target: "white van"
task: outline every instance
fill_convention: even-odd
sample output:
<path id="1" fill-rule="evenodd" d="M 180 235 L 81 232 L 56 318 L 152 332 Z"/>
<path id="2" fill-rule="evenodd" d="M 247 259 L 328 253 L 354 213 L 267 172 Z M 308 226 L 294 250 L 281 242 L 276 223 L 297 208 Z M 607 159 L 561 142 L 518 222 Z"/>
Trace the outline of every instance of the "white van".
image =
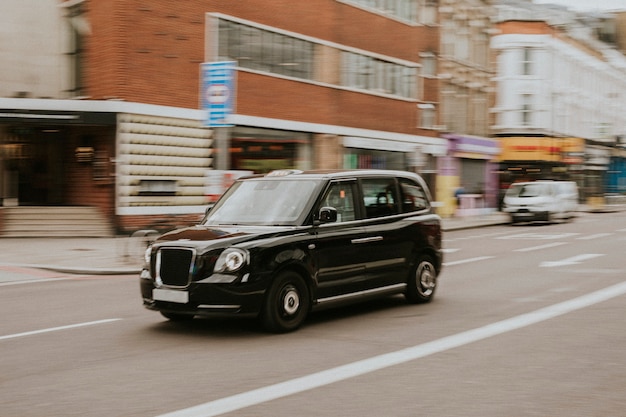
<path id="1" fill-rule="evenodd" d="M 527 221 L 551 221 L 555 219 L 570 219 L 574 217 L 578 207 L 578 188 L 575 182 L 567 181 L 534 181 L 516 183 L 512 184 L 505 194 L 503 211 L 510 215 L 512 223 Z"/>

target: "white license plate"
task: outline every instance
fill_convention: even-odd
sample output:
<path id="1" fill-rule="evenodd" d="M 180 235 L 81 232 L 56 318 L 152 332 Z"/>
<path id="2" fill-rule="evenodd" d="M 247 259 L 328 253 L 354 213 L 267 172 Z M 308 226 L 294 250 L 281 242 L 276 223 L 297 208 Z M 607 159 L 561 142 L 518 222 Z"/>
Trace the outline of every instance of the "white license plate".
<path id="1" fill-rule="evenodd" d="M 189 299 L 189 294 L 185 291 L 174 290 L 164 289 L 153 289 L 153 295 L 152 293 L 153 300 L 164 301 L 179 303 L 188 303 Z"/>

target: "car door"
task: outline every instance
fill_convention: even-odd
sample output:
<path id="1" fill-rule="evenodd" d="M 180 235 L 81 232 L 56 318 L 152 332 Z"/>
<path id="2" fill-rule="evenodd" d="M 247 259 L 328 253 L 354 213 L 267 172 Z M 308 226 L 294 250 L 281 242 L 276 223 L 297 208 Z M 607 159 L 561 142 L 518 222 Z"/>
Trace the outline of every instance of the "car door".
<path id="1" fill-rule="evenodd" d="M 426 245 L 426 234 L 420 217 L 430 214 L 428 196 L 420 184 L 405 178 L 392 178 L 381 178 L 363 179 L 361 183 L 364 201 L 366 205 L 365 238 L 360 250 L 367 259 L 366 270 L 369 288 L 383 287 L 406 283 L 409 268 L 419 246 Z M 381 198 L 385 193 L 387 206 L 383 210 L 379 207 L 382 203 Z M 373 207 L 373 196 L 377 197 Z"/>
<path id="2" fill-rule="evenodd" d="M 400 211 L 400 207 L 395 177 L 371 177 L 360 179 L 361 193 L 365 210 L 364 217 L 365 237 L 358 241 L 360 257 L 366 264 L 367 281 L 364 286 L 368 289 L 389 285 L 397 282 L 403 273 L 405 255 L 406 249 L 401 241 L 397 230 Z"/>
<path id="3" fill-rule="evenodd" d="M 358 209 L 356 205 L 356 180 L 332 182 L 326 189 L 317 205 L 317 210 L 323 207 L 332 207 L 337 210 L 337 221 L 320 225 L 316 230 L 314 253 L 317 266 L 317 299 L 333 297 L 357 291 L 362 288 L 365 277 L 365 263 L 358 244 L 359 240 L 366 237 L 365 230 L 358 218 Z"/>

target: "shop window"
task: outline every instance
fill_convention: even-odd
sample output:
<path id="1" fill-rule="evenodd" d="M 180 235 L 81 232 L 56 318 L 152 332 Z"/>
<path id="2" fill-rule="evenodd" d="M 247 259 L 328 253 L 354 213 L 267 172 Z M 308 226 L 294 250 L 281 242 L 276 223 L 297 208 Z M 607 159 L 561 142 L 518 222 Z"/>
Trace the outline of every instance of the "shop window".
<path id="1" fill-rule="evenodd" d="M 141 180 L 139 184 L 139 196 L 172 196 L 176 195 L 177 187 L 177 182 L 174 180 Z"/>

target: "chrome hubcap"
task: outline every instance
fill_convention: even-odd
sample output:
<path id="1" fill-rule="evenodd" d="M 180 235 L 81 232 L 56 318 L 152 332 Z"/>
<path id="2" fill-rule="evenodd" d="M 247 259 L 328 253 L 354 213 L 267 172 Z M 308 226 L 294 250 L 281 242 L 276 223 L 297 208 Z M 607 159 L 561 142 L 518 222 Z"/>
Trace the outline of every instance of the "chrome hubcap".
<path id="1" fill-rule="evenodd" d="M 287 315 L 291 315 L 296 314 L 299 308 L 300 302 L 299 295 L 297 289 L 293 287 L 289 287 L 285 289 L 285 293 L 283 299 L 283 310 Z"/>
<path id="2" fill-rule="evenodd" d="M 418 287 L 423 295 L 428 296 L 432 294 L 436 285 L 436 276 L 434 272 L 434 268 L 432 264 L 428 262 L 421 263 L 417 271 Z"/>

